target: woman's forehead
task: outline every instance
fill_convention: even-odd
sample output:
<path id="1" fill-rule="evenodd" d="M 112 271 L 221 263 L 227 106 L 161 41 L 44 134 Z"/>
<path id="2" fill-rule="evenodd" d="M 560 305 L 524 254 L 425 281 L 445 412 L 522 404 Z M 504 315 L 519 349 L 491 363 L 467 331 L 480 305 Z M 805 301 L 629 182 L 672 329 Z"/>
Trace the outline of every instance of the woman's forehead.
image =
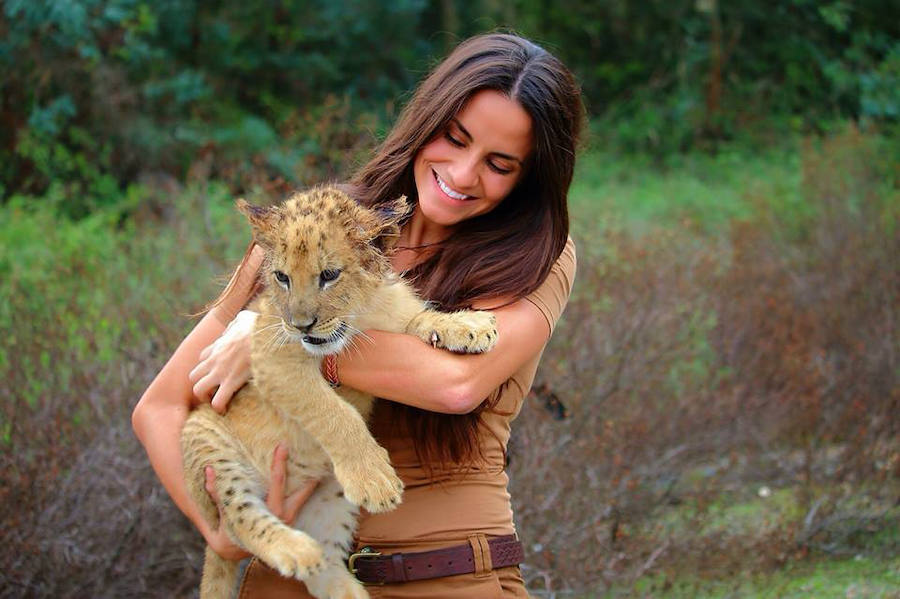
<path id="1" fill-rule="evenodd" d="M 532 132 L 532 118 L 518 102 L 495 90 L 482 90 L 472 95 L 451 121 L 460 128 L 469 141 L 485 147 L 492 152 L 505 154 L 523 162 L 531 151 L 533 139 Z"/>

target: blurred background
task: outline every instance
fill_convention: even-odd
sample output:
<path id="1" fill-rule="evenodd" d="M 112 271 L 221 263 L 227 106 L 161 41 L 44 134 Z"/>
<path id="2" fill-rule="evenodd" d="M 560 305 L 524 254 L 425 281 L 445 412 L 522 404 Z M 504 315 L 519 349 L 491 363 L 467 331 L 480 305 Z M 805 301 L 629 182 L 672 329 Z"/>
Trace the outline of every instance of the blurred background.
<path id="1" fill-rule="evenodd" d="M 510 473 L 518 527 L 527 549 L 522 571 L 535 597 L 900 597 L 900 268 L 900 3 L 887 0 L 558 0 L 303 0 L 56 0 L 2 0 L 0 18 L 0 471 L 0 597 L 193 597 L 200 578 L 202 540 L 163 492 L 130 429 L 131 408 L 242 254 L 250 235 L 232 200 L 276 201 L 292 188 L 345 178 L 383 137 L 419 79 L 460 39 L 497 28 L 513 29 L 545 46 L 571 67 L 582 85 L 589 119 L 569 204 L 580 263 L 576 287 L 512 435 Z"/>

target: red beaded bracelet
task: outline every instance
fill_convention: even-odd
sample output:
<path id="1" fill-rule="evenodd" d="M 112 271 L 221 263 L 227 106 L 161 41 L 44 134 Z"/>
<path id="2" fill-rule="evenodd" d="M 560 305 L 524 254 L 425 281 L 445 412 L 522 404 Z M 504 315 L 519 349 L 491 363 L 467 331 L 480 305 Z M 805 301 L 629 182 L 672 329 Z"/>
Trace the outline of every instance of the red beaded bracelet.
<path id="1" fill-rule="evenodd" d="M 329 383 L 331 387 L 336 388 L 340 386 L 340 382 L 338 376 L 338 371 L 336 357 L 334 354 L 329 354 L 324 357 L 322 365 L 322 373 L 324 377 Z"/>

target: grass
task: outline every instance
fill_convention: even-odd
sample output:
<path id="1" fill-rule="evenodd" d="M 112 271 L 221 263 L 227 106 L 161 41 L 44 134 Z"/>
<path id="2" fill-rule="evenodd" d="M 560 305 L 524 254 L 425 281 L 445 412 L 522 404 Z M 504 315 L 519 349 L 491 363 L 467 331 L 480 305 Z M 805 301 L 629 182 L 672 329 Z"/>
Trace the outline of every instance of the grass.
<path id="1" fill-rule="evenodd" d="M 713 156 L 697 153 L 674 158 L 664 165 L 656 164 L 647 156 L 619 155 L 591 149 L 580 159 L 570 198 L 574 214 L 602 226 L 613 226 L 641 234 L 672 226 L 687 226 L 704 233 L 719 232 L 733 220 L 751 216 L 757 208 L 752 198 L 764 197 L 774 204 L 795 205 L 802 202 L 802 183 L 799 151 L 790 146 L 758 154 L 753 154 L 738 148 L 724 150 Z"/>
<path id="2" fill-rule="evenodd" d="M 712 580 L 693 577 L 685 574 L 657 574 L 638 581 L 629 590 L 611 590 L 606 596 L 628 595 L 638 597 L 656 597 L 714 599 L 736 598 L 749 599 L 817 599 L 840 598 L 875 599 L 896 599 L 900 594 L 900 558 L 871 558 L 860 555 L 844 559 L 814 560 L 791 564 L 774 572 L 761 575 L 748 575 L 739 573 L 727 579 Z"/>

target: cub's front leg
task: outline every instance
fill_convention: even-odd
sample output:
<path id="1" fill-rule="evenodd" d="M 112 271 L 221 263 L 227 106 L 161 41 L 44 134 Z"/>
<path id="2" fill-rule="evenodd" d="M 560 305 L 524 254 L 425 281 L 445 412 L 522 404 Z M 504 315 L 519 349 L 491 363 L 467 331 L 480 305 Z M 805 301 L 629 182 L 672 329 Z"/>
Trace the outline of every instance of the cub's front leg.
<path id="1" fill-rule="evenodd" d="M 297 362 L 305 352 L 301 347 L 294 351 L 286 346 L 277 357 L 268 357 L 258 378 L 263 395 L 318 442 L 332 461 L 336 478 L 344 489 L 347 500 L 374 513 L 391 510 L 400 503 L 403 485 L 391 466 L 388 454 L 372 437 L 361 414 L 338 395 L 321 376 L 315 361 L 305 357 L 308 363 Z M 306 373 L 302 381 L 295 377 L 278 376 L 278 373 L 290 372 L 289 368 L 297 369 L 299 364 Z M 310 372 L 309 364 L 315 365 Z"/>
<path id="2" fill-rule="evenodd" d="M 495 316 L 487 311 L 464 310 L 450 313 L 445 313 L 432 310 L 425 310 L 413 318 L 407 327 L 407 333 L 415 335 L 424 341 L 437 347 L 460 353 L 483 353 L 493 348 L 498 339 Z"/>

